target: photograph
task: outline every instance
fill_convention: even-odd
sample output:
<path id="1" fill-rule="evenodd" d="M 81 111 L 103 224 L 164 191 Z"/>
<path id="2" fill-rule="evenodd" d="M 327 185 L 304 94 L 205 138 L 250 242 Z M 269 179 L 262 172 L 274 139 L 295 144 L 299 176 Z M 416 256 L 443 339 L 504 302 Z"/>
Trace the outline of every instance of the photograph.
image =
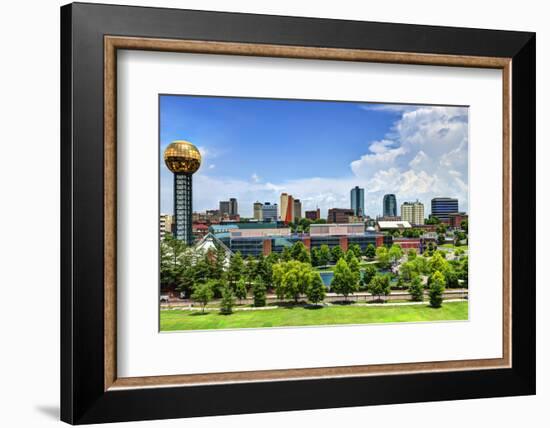
<path id="1" fill-rule="evenodd" d="M 379 102 L 255 98 L 167 94 L 159 94 L 159 323 L 161 332 L 200 330 L 378 324 L 383 323 L 468 321 L 468 152 L 469 106 L 396 104 Z"/>

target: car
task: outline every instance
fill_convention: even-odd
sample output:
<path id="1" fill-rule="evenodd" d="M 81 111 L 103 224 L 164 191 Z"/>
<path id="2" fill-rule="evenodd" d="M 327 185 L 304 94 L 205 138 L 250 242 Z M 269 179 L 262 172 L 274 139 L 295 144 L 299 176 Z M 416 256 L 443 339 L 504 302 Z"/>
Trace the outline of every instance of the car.
<path id="1" fill-rule="evenodd" d="M 169 296 L 167 295 L 161 295 L 160 298 L 160 303 L 168 303 L 169 301 Z"/>

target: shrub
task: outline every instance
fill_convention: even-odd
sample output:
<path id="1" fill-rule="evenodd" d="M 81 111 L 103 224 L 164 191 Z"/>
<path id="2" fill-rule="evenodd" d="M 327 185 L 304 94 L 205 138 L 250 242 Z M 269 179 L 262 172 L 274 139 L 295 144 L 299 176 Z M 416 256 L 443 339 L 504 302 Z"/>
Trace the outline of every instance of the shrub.
<path id="1" fill-rule="evenodd" d="M 421 281 L 420 277 L 416 276 L 412 278 L 412 280 L 408 290 L 411 295 L 412 300 L 415 301 L 423 301 L 424 297 L 424 288 Z"/>
<path id="2" fill-rule="evenodd" d="M 445 279 L 443 274 L 439 271 L 435 271 L 430 279 L 429 293 L 430 305 L 435 308 L 441 307 L 443 300 L 443 293 L 445 289 Z"/>

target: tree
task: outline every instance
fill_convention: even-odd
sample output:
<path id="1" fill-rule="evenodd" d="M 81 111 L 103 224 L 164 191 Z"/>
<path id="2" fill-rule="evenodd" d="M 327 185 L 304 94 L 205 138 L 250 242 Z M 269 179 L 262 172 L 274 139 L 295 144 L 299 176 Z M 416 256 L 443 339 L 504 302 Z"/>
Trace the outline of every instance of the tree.
<path id="1" fill-rule="evenodd" d="M 388 255 L 390 259 L 393 264 L 397 263 L 401 258 L 403 256 L 403 252 L 400 246 L 396 244 L 393 244 L 388 251 Z"/>
<path id="2" fill-rule="evenodd" d="M 445 289 L 445 279 L 443 274 L 439 271 L 435 271 L 432 275 L 430 279 L 429 294 L 430 306 L 437 308 L 441 307 L 443 299 L 443 293 Z"/>
<path id="3" fill-rule="evenodd" d="M 444 271 L 443 274 L 444 274 L 446 287 L 451 288 L 458 288 L 459 286 L 458 277 L 457 273 L 450 267 Z"/>
<path id="4" fill-rule="evenodd" d="M 160 244 L 160 281 L 162 289 L 174 289 L 188 293 L 192 288 L 194 284 L 191 272 L 193 264 L 193 252 L 189 250 L 187 246 L 180 240 L 174 238 L 172 234 L 167 233 Z"/>
<path id="5" fill-rule="evenodd" d="M 191 297 L 195 301 L 201 304 L 202 309 L 202 313 L 204 313 L 205 308 L 208 303 L 212 300 L 213 296 L 212 284 L 209 282 L 196 285 L 195 289 Z"/>
<path id="6" fill-rule="evenodd" d="M 231 257 L 229 267 L 227 273 L 227 277 L 230 285 L 234 286 L 240 280 L 243 275 L 244 269 L 244 263 L 240 252 L 237 252 Z"/>
<path id="7" fill-rule="evenodd" d="M 377 269 L 371 264 L 369 264 L 364 267 L 362 281 L 361 281 L 363 289 L 367 289 L 370 282 L 377 272 Z"/>
<path id="8" fill-rule="evenodd" d="M 389 268 L 390 264 L 390 256 L 388 252 L 388 250 L 385 246 L 381 246 L 376 249 L 376 257 L 380 268 L 385 269 Z"/>
<path id="9" fill-rule="evenodd" d="M 350 252 L 354 254 L 357 259 L 360 259 L 362 254 L 361 253 L 361 249 L 359 245 L 357 244 L 351 244 L 348 249 L 348 252 Z"/>
<path id="10" fill-rule="evenodd" d="M 310 251 L 311 257 L 311 262 L 312 266 L 318 266 L 320 265 L 319 258 L 319 250 L 318 248 L 314 248 Z"/>
<path id="11" fill-rule="evenodd" d="M 295 303 L 297 303 L 301 294 L 305 294 L 311 279 L 311 266 L 307 264 L 296 261 L 287 263 L 286 270 L 282 279 L 283 296 L 288 299 L 293 299 Z"/>
<path id="12" fill-rule="evenodd" d="M 356 274 L 352 272 L 347 263 L 342 257 L 337 263 L 334 269 L 334 276 L 331 285 L 331 289 L 338 294 L 343 295 L 346 301 L 349 294 L 353 294 L 358 288 L 358 278 Z"/>
<path id="13" fill-rule="evenodd" d="M 356 277 L 356 280 L 358 284 L 361 278 L 360 269 L 360 265 L 358 260 L 354 255 L 354 254 L 348 251 L 351 255 L 347 261 L 348 257 L 346 257 L 346 260 L 350 269 L 352 272 Z"/>
<path id="14" fill-rule="evenodd" d="M 376 255 L 376 247 L 372 244 L 368 244 L 367 248 L 365 250 L 365 256 L 370 259 L 373 259 Z"/>
<path id="15" fill-rule="evenodd" d="M 435 225 L 441 223 L 441 221 L 435 216 L 430 216 L 429 218 L 425 220 L 425 224 L 431 225 Z"/>
<path id="16" fill-rule="evenodd" d="M 411 295 L 412 300 L 415 301 L 423 301 L 424 297 L 424 288 L 422 284 L 421 280 L 419 276 L 414 276 L 412 280 L 408 290 Z"/>
<path id="17" fill-rule="evenodd" d="M 468 288 L 468 272 L 469 274 L 468 265 L 468 256 L 465 256 L 462 261 L 462 265 L 461 272 L 460 276 L 463 281 L 463 286 L 467 288 Z"/>
<path id="18" fill-rule="evenodd" d="M 255 276 L 260 276 L 264 282 L 264 283 L 269 284 L 271 281 L 271 266 L 269 262 L 264 256 L 261 252 L 257 259 L 255 270 Z"/>
<path id="19" fill-rule="evenodd" d="M 404 289 L 404 281 L 402 276 L 400 275 L 397 276 L 396 288 L 399 289 Z"/>
<path id="20" fill-rule="evenodd" d="M 333 262 L 336 263 L 341 259 L 344 255 L 343 251 L 340 246 L 336 246 L 331 249 L 331 257 Z"/>
<path id="21" fill-rule="evenodd" d="M 292 258 L 290 247 L 285 247 L 282 252 L 280 257 L 281 261 L 286 262 L 290 261 Z"/>
<path id="22" fill-rule="evenodd" d="M 311 277 L 308 286 L 306 290 L 306 295 L 308 299 L 311 303 L 316 304 L 324 300 L 326 292 L 326 288 L 319 273 L 313 271 L 310 273 Z"/>
<path id="23" fill-rule="evenodd" d="M 304 242 L 298 241 L 292 246 L 291 251 L 292 259 L 305 263 L 311 264 L 311 258 L 309 252 L 303 243 Z"/>
<path id="24" fill-rule="evenodd" d="M 325 266 L 329 264 L 331 257 L 331 252 L 329 248 L 326 244 L 321 245 L 321 246 L 319 250 L 319 265 L 321 266 Z"/>
<path id="25" fill-rule="evenodd" d="M 235 296 L 231 287 L 227 285 L 222 289 L 222 297 L 220 305 L 220 312 L 225 315 L 231 314 L 235 303 Z"/>
<path id="26" fill-rule="evenodd" d="M 462 219 L 460 226 L 463 231 L 466 232 L 467 235 L 468 231 L 468 221 L 469 220 L 465 219 L 463 221 Z"/>
<path id="27" fill-rule="evenodd" d="M 370 284 L 369 282 L 368 290 L 373 296 L 377 296 L 377 300 L 381 300 L 381 296 L 385 296 L 389 295 L 391 291 L 390 284 L 390 280 L 389 275 L 383 275 L 377 274 L 372 278 Z"/>
<path id="28" fill-rule="evenodd" d="M 252 290 L 254 302 L 254 306 L 258 307 L 262 307 L 266 305 L 266 288 L 260 276 L 258 276 L 254 282 Z"/>
<path id="29" fill-rule="evenodd" d="M 436 252 L 431 258 L 428 263 L 428 265 L 430 273 L 435 273 L 433 272 L 438 271 L 442 272 L 445 271 L 448 267 L 448 263 L 444 257 L 438 252 Z"/>
<path id="30" fill-rule="evenodd" d="M 240 278 L 236 285 L 235 290 L 235 295 L 239 300 L 240 303 L 244 299 L 246 299 L 247 295 L 247 290 L 246 283 L 244 279 L 245 278 Z"/>
<path id="31" fill-rule="evenodd" d="M 445 235 L 440 233 L 440 234 L 437 235 L 437 242 L 439 245 L 443 245 L 445 242 Z"/>
<path id="32" fill-rule="evenodd" d="M 408 261 L 412 261 L 413 260 L 417 257 L 417 253 L 416 250 L 412 249 L 409 249 L 407 253 L 407 257 Z"/>
<path id="33" fill-rule="evenodd" d="M 257 261 L 256 260 L 252 255 L 249 255 L 246 260 L 245 268 L 244 271 L 245 277 L 248 282 L 252 282 L 257 275 L 256 272 Z"/>
<path id="34" fill-rule="evenodd" d="M 414 275 L 418 274 L 416 267 L 416 263 L 409 261 L 400 265 L 399 270 L 400 274 L 403 278 L 404 280 L 408 281 L 412 279 Z"/>

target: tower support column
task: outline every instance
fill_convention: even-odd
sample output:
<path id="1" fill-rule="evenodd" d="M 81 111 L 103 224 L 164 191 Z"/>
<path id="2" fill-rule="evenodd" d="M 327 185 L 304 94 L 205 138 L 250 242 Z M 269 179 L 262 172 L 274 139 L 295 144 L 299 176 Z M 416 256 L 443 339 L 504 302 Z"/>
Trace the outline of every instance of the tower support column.
<path id="1" fill-rule="evenodd" d="M 176 239 L 184 241 L 187 245 L 191 245 L 193 240 L 192 231 L 192 175 L 183 173 L 174 173 L 174 203 L 175 225 L 174 235 Z"/>

